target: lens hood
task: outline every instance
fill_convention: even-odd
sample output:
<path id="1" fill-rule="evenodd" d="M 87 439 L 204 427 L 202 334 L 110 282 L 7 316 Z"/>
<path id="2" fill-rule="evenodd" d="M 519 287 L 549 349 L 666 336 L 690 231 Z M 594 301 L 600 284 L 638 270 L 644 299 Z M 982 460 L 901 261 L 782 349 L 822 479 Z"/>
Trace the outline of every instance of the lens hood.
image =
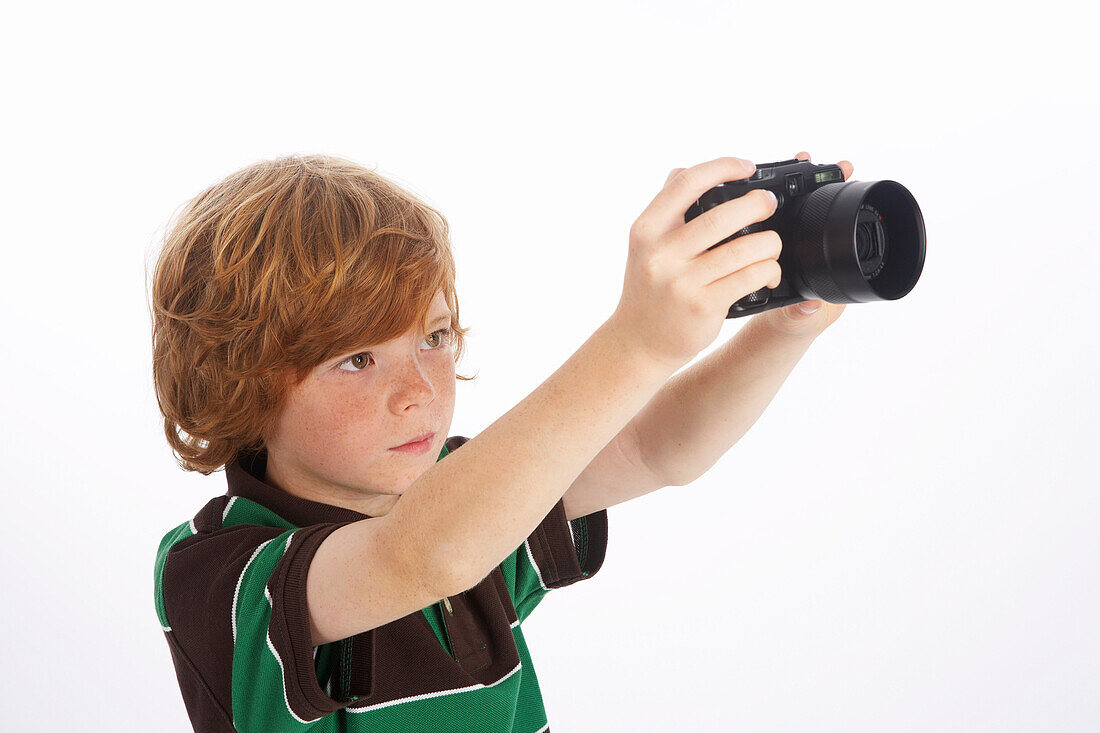
<path id="1" fill-rule="evenodd" d="M 900 299 L 913 289 L 921 274 L 925 258 L 926 236 L 923 217 L 914 196 L 900 183 L 890 180 L 836 183 L 822 186 L 809 195 L 799 214 L 799 224 L 795 250 L 797 267 L 796 287 L 804 299 L 818 298 L 835 303 L 852 303 Z M 873 251 L 876 259 L 873 267 L 861 259 L 861 251 L 865 258 Z M 873 227 L 860 223 L 878 218 Z"/>

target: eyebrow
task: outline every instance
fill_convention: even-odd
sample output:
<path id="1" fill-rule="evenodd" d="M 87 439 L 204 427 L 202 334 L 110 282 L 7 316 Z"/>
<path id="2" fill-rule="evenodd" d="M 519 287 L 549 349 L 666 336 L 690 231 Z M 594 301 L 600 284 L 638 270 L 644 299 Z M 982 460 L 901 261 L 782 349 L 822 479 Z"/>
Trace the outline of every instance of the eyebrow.
<path id="1" fill-rule="evenodd" d="M 450 312 L 439 316 L 430 323 L 429 327 L 433 328 L 437 325 L 445 323 L 449 324 L 451 319 Z M 341 364 L 346 355 L 341 355 L 341 357 L 337 357 L 337 362 Z M 348 356 L 358 353 L 358 351 L 351 351 L 347 352 Z"/>

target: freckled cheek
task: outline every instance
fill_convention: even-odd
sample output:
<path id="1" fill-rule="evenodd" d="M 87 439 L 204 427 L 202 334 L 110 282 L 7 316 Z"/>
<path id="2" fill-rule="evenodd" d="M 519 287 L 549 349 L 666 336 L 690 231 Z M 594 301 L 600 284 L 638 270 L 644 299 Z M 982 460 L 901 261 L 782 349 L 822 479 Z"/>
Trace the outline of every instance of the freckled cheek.
<path id="1" fill-rule="evenodd" d="M 438 399 L 442 402 L 448 402 L 453 403 L 456 392 L 456 385 L 455 368 L 453 362 L 441 365 L 439 369 L 433 371 L 432 377 L 433 385 L 437 393 Z"/>
<path id="2" fill-rule="evenodd" d="M 339 451 L 340 443 L 356 435 L 360 441 L 364 433 L 364 425 L 372 419 L 373 412 L 360 397 L 349 394 L 307 404 L 298 405 L 292 424 L 286 426 L 294 433 L 293 438 L 300 445 L 310 446 L 314 451 L 326 454 Z"/>
<path id="3" fill-rule="evenodd" d="M 378 421 L 378 407 L 375 400 L 367 396 L 349 394 L 344 398 L 328 403 L 320 413 L 318 417 L 323 429 L 331 436 L 338 437 L 350 434 L 357 434 L 362 435 L 364 427 L 373 427 Z"/>

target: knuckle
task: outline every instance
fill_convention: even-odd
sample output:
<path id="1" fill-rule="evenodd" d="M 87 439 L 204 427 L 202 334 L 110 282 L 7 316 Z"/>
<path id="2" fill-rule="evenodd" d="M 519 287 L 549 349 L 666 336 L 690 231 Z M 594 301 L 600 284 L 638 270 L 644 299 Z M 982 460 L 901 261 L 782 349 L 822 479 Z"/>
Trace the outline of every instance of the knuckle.
<path id="1" fill-rule="evenodd" d="M 651 224 L 644 217 L 640 217 L 633 222 L 630 228 L 629 235 L 632 246 L 639 246 L 648 243 L 653 233 Z"/>
<path id="2" fill-rule="evenodd" d="M 705 316 L 708 311 L 708 307 L 703 299 L 695 294 L 687 299 L 686 303 L 689 314 L 693 317 L 698 317 Z"/>
<path id="3" fill-rule="evenodd" d="M 660 276 L 661 268 L 655 258 L 644 258 L 640 264 L 640 272 L 647 282 L 652 283 L 656 282 Z"/>
<path id="4" fill-rule="evenodd" d="M 697 173 L 691 168 L 687 168 L 682 170 L 673 177 L 672 181 L 672 185 L 679 188 L 688 189 L 694 188 L 697 178 Z"/>
<path id="5" fill-rule="evenodd" d="M 711 243 L 716 242 L 728 235 L 727 227 L 718 209 L 713 209 L 701 218 L 704 220 L 701 222 L 706 233 L 711 238 Z"/>
<path id="6" fill-rule="evenodd" d="M 694 312 L 694 306 L 696 299 L 696 295 L 683 279 L 677 279 L 669 284 L 669 289 L 674 300 L 688 308 L 689 312 Z"/>

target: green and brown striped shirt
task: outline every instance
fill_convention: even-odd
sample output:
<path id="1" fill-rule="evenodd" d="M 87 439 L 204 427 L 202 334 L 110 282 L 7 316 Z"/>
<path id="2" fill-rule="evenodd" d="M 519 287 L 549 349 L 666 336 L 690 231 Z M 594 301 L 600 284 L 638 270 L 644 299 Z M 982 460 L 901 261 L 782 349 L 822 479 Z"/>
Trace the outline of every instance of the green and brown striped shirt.
<path id="1" fill-rule="evenodd" d="M 316 548 L 335 529 L 369 516 L 348 509 L 296 497 L 264 483 L 266 453 L 241 455 L 226 468 L 228 492 L 209 501 L 192 519 L 167 532 L 160 544 L 154 565 L 155 602 L 189 717 L 196 731 L 207 733 L 422 731 L 460 731 L 533 733 L 549 731 L 544 705 L 521 625 L 549 590 L 592 577 L 603 564 L 607 538 L 606 509 L 568 522 L 561 500 L 522 544 L 475 587 L 385 625 L 313 648 L 306 599 L 306 575 Z M 468 439 L 456 435 L 447 439 L 437 461 Z"/>

